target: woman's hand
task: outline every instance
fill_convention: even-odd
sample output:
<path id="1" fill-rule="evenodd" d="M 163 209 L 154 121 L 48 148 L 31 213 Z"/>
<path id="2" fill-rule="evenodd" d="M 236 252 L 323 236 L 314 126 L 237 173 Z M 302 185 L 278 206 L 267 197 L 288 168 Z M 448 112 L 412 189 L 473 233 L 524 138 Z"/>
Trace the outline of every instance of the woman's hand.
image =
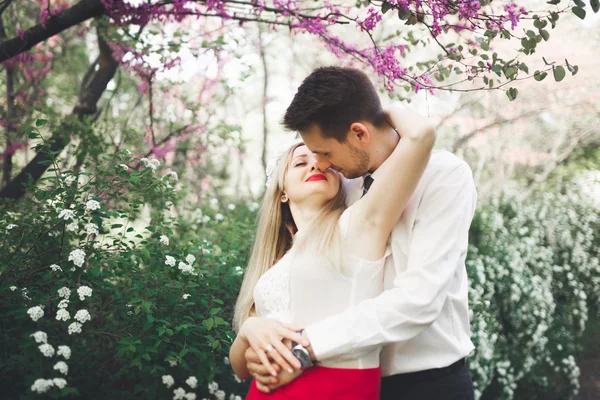
<path id="1" fill-rule="evenodd" d="M 278 375 L 276 370 L 269 360 L 269 357 L 285 371 L 291 374 L 297 369 L 301 368 L 300 362 L 282 342 L 285 338 L 309 346 L 308 342 L 300 333 L 296 333 L 301 329 L 290 324 L 284 324 L 273 319 L 256 317 L 250 317 L 243 324 L 239 332 L 239 336 L 246 341 L 258 356 L 262 364 L 274 378 Z"/>
<path id="2" fill-rule="evenodd" d="M 291 373 L 285 370 L 282 370 L 277 377 L 273 377 L 266 369 L 260 361 L 257 354 L 253 350 L 252 348 L 248 348 L 245 354 L 247 362 L 247 368 L 254 377 L 258 390 L 264 393 L 270 393 L 274 390 L 290 383 L 300 376 L 305 371 L 302 369 L 295 370 Z M 287 348 L 291 349 L 291 342 L 288 338 L 282 341 Z"/>

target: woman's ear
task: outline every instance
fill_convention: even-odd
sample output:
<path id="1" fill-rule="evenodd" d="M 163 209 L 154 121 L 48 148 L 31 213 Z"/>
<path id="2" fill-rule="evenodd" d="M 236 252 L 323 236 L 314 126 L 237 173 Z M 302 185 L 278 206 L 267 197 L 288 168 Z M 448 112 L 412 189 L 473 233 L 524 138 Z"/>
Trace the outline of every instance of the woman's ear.
<path id="1" fill-rule="evenodd" d="M 286 193 L 284 192 L 281 196 L 281 202 L 283 203 L 287 203 L 289 199 Z"/>
<path id="2" fill-rule="evenodd" d="M 347 136 L 348 140 L 352 144 L 356 146 L 363 147 L 369 144 L 371 139 L 371 134 L 368 127 L 364 123 L 360 122 L 355 122 L 350 125 L 350 128 Z"/>

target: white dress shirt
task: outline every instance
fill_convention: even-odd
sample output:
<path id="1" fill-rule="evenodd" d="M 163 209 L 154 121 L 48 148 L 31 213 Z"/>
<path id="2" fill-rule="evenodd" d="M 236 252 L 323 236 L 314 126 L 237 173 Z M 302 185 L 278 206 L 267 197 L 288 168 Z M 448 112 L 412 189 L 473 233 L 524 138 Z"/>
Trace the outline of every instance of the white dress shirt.
<path id="1" fill-rule="evenodd" d="M 369 349 L 385 345 L 381 355 L 382 375 L 386 376 L 448 366 L 469 354 L 474 348 L 470 338 L 468 302 L 468 285 L 465 262 L 468 245 L 468 233 L 475 209 L 477 196 L 471 170 L 465 162 L 447 151 L 435 151 L 416 190 L 406 207 L 390 238 L 391 254 L 385 261 L 384 292 L 374 298 L 364 300 L 342 312 L 308 325 L 306 330 L 314 352 L 318 360 L 358 355 Z M 348 183 L 349 201 L 356 201 L 363 192 L 358 179 Z M 377 181 L 377 170 L 371 175 Z"/>
<path id="2" fill-rule="evenodd" d="M 341 261 L 339 270 L 322 255 L 307 250 L 300 252 L 293 247 L 259 279 L 254 290 L 254 298 L 257 314 L 261 317 L 272 318 L 284 322 L 291 322 L 297 325 L 304 326 L 344 311 L 348 308 L 366 299 L 378 296 L 383 290 L 384 265 L 390 250 L 379 260 L 373 261 L 364 260 L 347 254 Z M 373 346 L 363 351 L 353 352 L 351 356 L 342 355 L 330 358 L 321 364 L 325 366 L 339 368 L 377 368 L 380 364 L 379 358 L 381 346 Z M 339 223 L 343 248 L 352 207 L 348 207 L 341 216 Z M 300 231 L 297 235 L 304 234 Z"/>

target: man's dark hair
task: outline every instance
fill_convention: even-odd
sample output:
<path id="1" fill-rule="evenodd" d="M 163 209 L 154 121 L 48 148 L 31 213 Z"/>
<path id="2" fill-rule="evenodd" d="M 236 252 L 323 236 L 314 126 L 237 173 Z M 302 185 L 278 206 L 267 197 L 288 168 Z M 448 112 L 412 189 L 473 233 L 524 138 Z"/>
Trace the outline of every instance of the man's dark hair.
<path id="1" fill-rule="evenodd" d="M 351 68 L 333 67 L 322 67 L 315 70 L 304 80 L 286 111 L 283 121 L 284 127 L 289 130 L 300 131 L 310 128 L 313 124 L 317 124 L 321 131 L 323 137 L 334 138 L 342 143 L 346 141 L 346 136 L 351 124 L 358 121 L 367 121 L 380 128 L 386 123 L 385 117 L 379 97 L 375 88 L 367 76 L 359 70 Z"/>

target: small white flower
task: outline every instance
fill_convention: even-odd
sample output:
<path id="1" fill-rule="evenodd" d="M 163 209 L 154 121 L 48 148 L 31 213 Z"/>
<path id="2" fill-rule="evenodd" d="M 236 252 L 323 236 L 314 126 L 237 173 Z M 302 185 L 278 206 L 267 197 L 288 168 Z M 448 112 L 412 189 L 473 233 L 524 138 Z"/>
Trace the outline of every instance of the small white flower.
<path id="1" fill-rule="evenodd" d="M 59 213 L 58 217 L 59 219 L 68 220 L 72 219 L 74 216 L 74 211 L 66 209 L 64 209 Z"/>
<path id="2" fill-rule="evenodd" d="M 68 366 L 64 361 L 60 361 L 56 363 L 53 368 L 55 370 L 57 370 L 64 375 L 67 375 L 68 373 Z"/>
<path id="3" fill-rule="evenodd" d="M 186 393 L 184 389 L 182 388 L 178 388 L 174 390 L 174 395 L 173 400 L 178 400 L 183 399 Z"/>
<path id="4" fill-rule="evenodd" d="M 38 343 L 47 343 L 47 335 L 46 333 L 41 331 L 38 331 L 34 333 L 29 336 L 33 336 L 33 337 L 37 344 Z"/>
<path id="5" fill-rule="evenodd" d="M 119 164 L 119 167 L 123 169 L 124 171 L 128 171 L 129 170 L 129 166 L 128 166 L 125 164 Z"/>
<path id="6" fill-rule="evenodd" d="M 167 255 L 166 258 L 165 264 L 168 266 L 175 266 L 176 262 L 175 258 L 171 256 Z"/>
<path id="7" fill-rule="evenodd" d="M 83 309 L 82 310 L 78 310 L 74 317 L 74 319 L 78 321 L 83 324 L 84 323 L 90 320 L 91 320 L 91 318 L 90 314 L 87 310 Z"/>
<path id="8" fill-rule="evenodd" d="M 214 395 L 217 391 L 219 387 L 217 382 L 216 382 L 212 381 L 214 382 L 209 383 L 208 387 L 209 391 L 209 393 Z"/>
<path id="9" fill-rule="evenodd" d="M 186 257 L 186 260 L 188 264 L 192 265 L 196 259 L 196 257 L 190 254 L 189 253 Z"/>
<path id="10" fill-rule="evenodd" d="M 143 158 L 139 161 L 146 167 L 150 168 L 152 171 L 154 173 L 160 165 L 160 162 L 156 159 L 149 160 L 148 158 Z"/>
<path id="11" fill-rule="evenodd" d="M 54 385 L 58 387 L 60 389 L 64 388 L 66 386 L 67 382 L 65 379 L 61 378 L 54 378 L 53 381 Z"/>
<path id="12" fill-rule="evenodd" d="M 194 393 L 190 393 L 192 392 L 188 393 L 184 396 L 186 400 L 195 400 L 197 399 L 197 395 Z"/>
<path id="13" fill-rule="evenodd" d="M 76 177 L 72 175 L 66 175 L 65 177 L 64 175 L 64 180 L 67 185 L 69 185 L 73 183 L 76 179 Z"/>
<path id="14" fill-rule="evenodd" d="M 212 208 L 217 209 L 219 205 L 219 203 L 218 199 L 214 198 L 212 198 L 209 200 L 209 204 L 210 204 Z"/>
<path id="15" fill-rule="evenodd" d="M 31 308 L 27 311 L 27 312 L 31 318 L 34 322 L 40 319 L 44 314 L 44 312 L 41 306 L 36 306 Z"/>
<path id="16" fill-rule="evenodd" d="M 66 287 L 63 287 L 59 289 L 58 292 L 59 297 L 67 299 L 70 297 L 71 291 L 70 289 Z"/>
<path id="17" fill-rule="evenodd" d="M 78 322 L 72 322 L 68 327 L 68 334 L 70 335 L 74 333 L 81 333 L 82 331 L 82 325 Z"/>
<path id="18" fill-rule="evenodd" d="M 39 349 L 44 356 L 47 357 L 52 357 L 55 353 L 54 347 L 49 344 L 46 343 L 39 346 Z"/>
<path id="19" fill-rule="evenodd" d="M 190 296 L 191 298 L 191 295 L 186 293 L 187 294 L 183 294 L 182 298 L 185 300 L 189 298 Z"/>
<path id="20" fill-rule="evenodd" d="M 58 346 L 57 356 L 58 356 L 62 355 L 64 358 L 68 360 L 69 359 L 71 355 L 71 351 L 70 347 L 65 345 L 60 345 L 62 346 Z"/>
<path id="21" fill-rule="evenodd" d="M 178 269 L 185 273 L 186 272 L 191 273 L 189 272 L 193 272 L 193 267 L 189 265 L 182 262 L 179 262 Z"/>
<path id="22" fill-rule="evenodd" d="M 174 378 L 170 375 L 163 375 L 162 378 L 162 383 L 165 384 L 169 389 L 174 383 Z"/>
<path id="23" fill-rule="evenodd" d="M 172 171 L 165 175 L 165 178 L 172 179 L 175 181 L 178 181 L 178 174 L 174 171 Z"/>
<path id="24" fill-rule="evenodd" d="M 85 255 L 86 255 L 84 251 L 80 249 L 75 249 L 69 254 L 68 261 L 73 261 L 73 262 L 77 267 L 81 267 L 83 264 L 85 260 Z"/>
<path id="25" fill-rule="evenodd" d="M 75 222 L 69 223 L 66 227 L 67 230 L 73 232 L 77 230 L 78 228 L 78 224 Z"/>
<path id="26" fill-rule="evenodd" d="M 89 235 L 97 234 L 99 233 L 99 229 L 97 225 L 93 223 L 87 223 L 85 227 L 86 233 Z"/>
<path id="27" fill-rule="evenodd" d="M 215 216 L 215 220 L 220 221 L 221 221 L 225 218 L 224 217 L 221 213 L 217 213 Z"/>
<path id="28" fill-rule="evenodd" d="M 176 360 L 168 360 L 170 367 L 174 367 L 178 365 L 176 364 L 178 364 Z"/>
<path id="29" fill-rule="evenodd" d="M 197 386 L 197 382 L 198 384 L 197 378 L 193 376 L 190 376 L 185 382 L 193 389 L 195 389 Z"/>
<path id="30" fill-rule="evenodd" d="M 172 205 L 174 205 L 172 201 L 167 201 L 166 203 L 165 201 L 165 206 L 166 208 L 170 208 L 174 206 Z"/>
<path id="31" fill-rule="evenodd" d="M 87 201 L 85 206 L 86 210 L 93 211 L 99 209 L 100 209 L 101 206 L 99 202 L 95 200 L 91 200 Z"/>
<path id="32" fill-rule="evenodd" d="M 252 212 L 254 212 L 258 210 L 259 206 L 260 205 L 256 202 L 253 202 L 248 205 L 248 209 Z"/>
<path id="33" fill-rule="evenodd" d="M 237 208 L 236 207 L 234 204 L 229 204 L 228 206 L 228 210 L 233 211 Z"/>
<path id="34" fill-rule="evenodd" d="M 207 223 L 211 220 L 210 216 L 206 215 L 205 215 L 203 216 L 202 217 L 202 223 Z"/>
<path id="35" fill-rule="evenodd" d="M 71 318 L 69 312 L 64 308 L 60 308 L 57 312 L 56 316 L 56 320 L 61 320 L 66 321 L 70 319 Z"/>
<path id="36" fill-rule="evenodd" d="M 59 265 L 55 264 L 51 264 L 53 265 L 50 265 L 51 270 L 54 272 L 58 271 L 62 271 L 62 269 Z"/>
<path id="37" fill-rule="evenodd" d="M 55 383 L 51 380 L 41 379 L 37 379 L 31 387 L 31 390 L 38 393 L 44 393 L 48 391 L 50 387 L 52 387 Z"/>
<path id="38" fill-rule="evenodd" d="M 63 299 L 59 302 L 58 307 L 59 309 L 63 309 L 68 307 L 69 303 L 69 300 L 67 299 Z"/>
<path id="39" fill-rule="evenodd" d="M 226 394 L 223 390 L 218 390 L 214 395 L 217 400 L 225 400 Z"/>
<path id="40" fill-rule="evenodd" d="M 14 224 L 9 224 L 8 226 L 7 224 L 6 230 L 12 230 L 14 228 L 18 227 L 18 225 Z"/>
<path id="41" fill-rule="evenodd" d="M 77 290 L 77 292 L 79 296 L 82 301 L 84 300 L 86 296 L 89 297 L 91 297 L 92 293 L 92 289 L 90 287 L 86 286 L 80 286 Z"/>
<path id="42" fill-rule="evenodd" d="M 224 364 L 226 365 L 230 365 L 230 361 L 228 357 L 224 357 Z"/>
<path id="43" fill-rule="evenodd" d="M 169 240 L 167 236 L 163 235 L 161 235 L 160 238 L 160 243 L 165 245 L 169 245 Z"/>
<path id="44" fill-rule="evenodd" d="M 14 286 L 10 286 L 10 290 L 13 291 L 17 290 L 17 287 L 13 285 Z"/>

